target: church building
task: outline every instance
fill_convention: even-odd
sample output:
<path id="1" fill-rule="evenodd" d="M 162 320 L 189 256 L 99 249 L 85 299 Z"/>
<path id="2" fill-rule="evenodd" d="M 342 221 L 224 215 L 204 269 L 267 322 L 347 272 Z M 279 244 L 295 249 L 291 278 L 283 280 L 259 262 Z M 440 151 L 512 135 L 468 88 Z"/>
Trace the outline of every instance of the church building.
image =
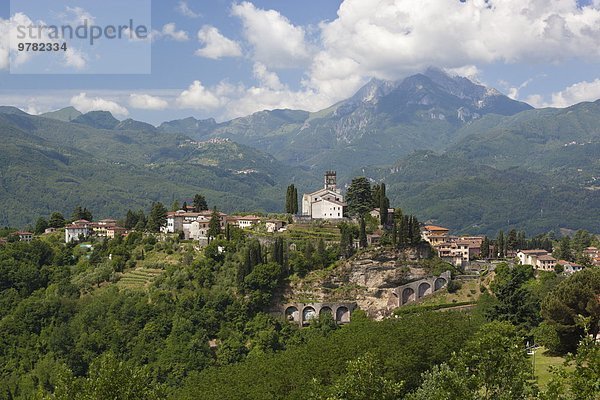
<path id="1" fill-rule="evenodd" d="M 324 188 L 316 191 L 312 193 L 304 194 L 302 198 L 302 215 L 307 216 L 313 219 L 340 219 L 344 217 L 344 210 L 346 206 L 343 195 L 336 185 L 336 171 L 328 171 L 325 173 Z"/>

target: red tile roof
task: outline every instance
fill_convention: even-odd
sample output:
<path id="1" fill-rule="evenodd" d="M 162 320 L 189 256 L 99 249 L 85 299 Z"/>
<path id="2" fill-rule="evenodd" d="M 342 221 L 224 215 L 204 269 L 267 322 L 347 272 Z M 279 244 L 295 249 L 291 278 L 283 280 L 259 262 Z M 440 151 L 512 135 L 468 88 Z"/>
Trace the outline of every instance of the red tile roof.
<path id="1" fill-rule="evenodd" d="M 449 231 L 449 229 L 447 228 L 442 227 L 438 226 L 430 225 L 426 225 L 425 224 L 424 229 L 431 231 Z"/>

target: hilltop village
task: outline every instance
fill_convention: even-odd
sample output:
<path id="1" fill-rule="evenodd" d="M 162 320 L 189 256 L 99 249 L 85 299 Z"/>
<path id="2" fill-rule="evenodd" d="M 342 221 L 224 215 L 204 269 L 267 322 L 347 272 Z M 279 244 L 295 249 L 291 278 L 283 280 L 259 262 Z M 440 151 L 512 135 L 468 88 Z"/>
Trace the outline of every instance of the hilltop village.
<path id="1" fill-rule="evenodd" d="M 296 185 L 288 185 L 282 214 L 224 213 L 199 194 L 169 206 L 155 202 L 149 211 L 131 210 L 122 218 L 95 219 L 88 208 L 77 207 L 68 219 L 56 211 L 26 230 L 0 229 L 0 282 L 5 288 L 0 310 L 5 316 L 0 323 L 8 343 L 25 342 L 43 349 L 35 368 L 21 367 L 20 376 L 36 376 L 46 367 L 49 382 L 65 379 L 81 383 L 86 369 L 105 374 L 120 368 L 118 376 L 128 377 L 128 365 L 146 366 L 142 387 L 160 391 L 166 381 L 174 394 L 178 387 L 224 387 L 217 382 L 241 374 L 228 368 L 250 368 L 241 375 L 255 378 L 236 390 L 245 393 L 257 385 L 268 388 L 282 380 L 263 384 L 253 371 L 268 368 L 262 364 L 273 357 L 292 357 L 293 372 L 298 370 L 294 349 L 321 354 L 320 345 L 334 346 L 321 361 L 345 377 L 345 362 L 328 357 L 356 358 L 352 345 L 360 344 L 366 350 L 387 348 L 398 341 L 389 338 L 408 334 L 412 338 L 395 358 L 414 353 L 409 347 L 421 342 L 429 349 L 439 346 L 438 362 L 488 320 L 493 334 L 515 329 L 559 355 L 574 350 L 584 334 L 575 318 L 563 318 L 562 310 L 591 319 L 596 317 L 584 305 L 595 302 L 590 296 L 600 262 L 598 237 L 582 230 L 558 239 L 549 233 L 528 238 L 520 230 L 500 231 L 494 239 L 481 235 L 456 235 L 437 221 L 420 222 L 417 217 L 390 205 L 385 184 L 358 177 L 342 190 L 333 171 L 326 171 L 322 186 L 299 195 Z M 21 354 L 0 354 L 5 366 L 22 359 Z M 215 374 L 196 382 L 194 376 L 203 370 Z M 25 383 L 11 383 L 16 390 L 27 391 Z M 561 294 L 573 292 L 578 296 L 575 303 Z M 520 347 L 506 344 L 502 355 Z M 124 388 L 131 382 L 112 377 Z M 424 370 L 411 367 L 416 378 Z M 312 366 L 301 373 L 311 377 Z M 586 288 L 562 290 L 580 285 Z M 401 365 L 413 365 L 406 358 Z"/>
<path id="2" fill-rule="evenodd" d="M 385 244 L 391 231 L 397 228 L 397 209 L 385 207 L 383 214 L 380 207 L 367 208 L 371 204 L 363 205 L 364 218 L 359 218 L 355 212 L 349 217 L 348 203 L 337 183 L 336 171 L 326 171 L 323 188 L 302 195 L 299 213 L 296 188 L 291 184 L 286 201 L 286 214 L 268 216 L 251 214 L 226 214 L 216 209 L 209 210 L 203 197 L 195 204 L 184 202 L 180 208 L 177 201 L 173 210 L 167 211 L 161 203 L 159 207 L 158 231 L 164 235 L 175 234 L 182 240 L 195 242 L 201 246 L 209 245 L 210 239 L 224 234 L 232 227 L 250 232 L 260 232 L 273 235 L 286 232 L 288 225 L 310 225 L 316 223 L 334 225 L 346 222 L 359 224 L 366 218 L 370 221 L 366 236 L 366 246 Z M 551 271 L 559 264 L 568 275 L 586 267 L 572 260 L 558 259 L 552 256 L 552 248 L 532 248 L 521 236 L 516 244 L 516 238 L 503 237 L 490 241 L 486 236 L 452 235 L 449 228 L 425 223 L 418 223 L 418 235 L 422 241 L 429 244 L 440 259 L 455 267 L 463 269 L 469 267 L 474 260 L 511 259 L 523 265 L 531 265 L 540 270 Z M 45 227 L 48 223 L 42 221 L 43 231 L 38 228 L 36 234 L 51 234 L 59 230 L 64 232 L 64 243 L 84 242 L 90 239 L 113 239 L 117 237 L 125 237 L 137 228 L 129 220 L 129 213 L 127 220 L 107 219 L 92 221 L 82 218 L 75 219 L 61 227 Z M 588 246 L 581 251 L 587 265 L 600 266 L 600 250 L 593 246 Z M 29 231 L 12 231 L 13 240 L 31 242 L 36 235 Z M 372 193 L 383 198 L 367 202 L 389 204 L 385 192 L 385 185 L 375 185 Z M 356 249 L 364 247 L 358 234 L 352 238 L 351 246 Z M 74 214 L 92 215 L 78 207 Z M 0 244 L 7 242 L 8 238 L 0 238 Z M 384 192 L 379 193 L 381 186 Z M 65 222 L 61 214 L 60 219 Z"/>

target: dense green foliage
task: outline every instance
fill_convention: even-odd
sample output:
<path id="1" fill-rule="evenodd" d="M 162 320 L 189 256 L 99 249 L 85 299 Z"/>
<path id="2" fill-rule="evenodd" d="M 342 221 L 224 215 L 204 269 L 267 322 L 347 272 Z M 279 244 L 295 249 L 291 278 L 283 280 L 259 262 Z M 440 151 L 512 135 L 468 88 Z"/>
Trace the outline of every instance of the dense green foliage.
<path id="1" fill-rule="evenodd" d="M 431 365 L 447 360 L 453 350 L 457 350 L 478 326 L 478 322 L 464 313 L 430 313 L 422 315 L 407 316 L 400 319 L 377 322 L 361 319 L 355 314 L 355 321 L 349 325 L 324 335 L 317 329 L 310 328 L 303 331 L 300 341 L 283 352 L 248 359 L 244 363 L 218 368 L 210 368 L 199 374 L 192 375 L 178 396 L 193 399 L 201 392 L 206 399 L 258 399 L 277 398 L 304 399 L 316 378 L 318 387 L 325 388 L 332 384 L 331 391 L 335 393 L 339 387 L 349 383 L 341 382 L 347 373 L 346 364 L 364 355 L 368 365 L 377 364 L 381 375 L 392 382 L 404 382 L 405 391 L 412 389 L 419 385 L 420 375 Z M 353 363 L 364 364 L 365 358 Z M 353 367 L 351 362 L 348 368 L 351 372 Z M 381 387 L 387 386 L 381 380 Z"/>
<path id="2" fill-rule="evenodd" d="M 544 299 L 541 309 L 541 314 L 546 321 L 546 327 L 554 331 L 557 341 L 550 341 L 548 344 L 553 350 L 563 352 L 575 350 L 584 332 L 585 327 L 581 323 L 581 319 L 587 319 L 589 333 L 594 336 L 600 331 L 600 268 L 588 268 L 570 277 L 562 282 Z"/>
<path id="3" fill-rule="evenodd" d="M 61 244 L 61 233 L 43 236 L 43 240 L 0 244 L 0 399 L 54 398 L 59 399 L 104 399 L 109 392 L 116 399 L 197 398 L 259 399 L 267 398 L 360 399 L 367 393 L 373 400 L 390 398 L 433 399 L 519 399 L 538 396 L 528 381 L 530 372 L 524 346 L 526 337 L 557 351 L 574 350 L 587 327 L 592 334 L 598 326 L 598 269 L 590 269 L 563 280 L 551 272 L 534 275 L 530 267 L 497 265 L 490 294 L 484 293 L 476 312 L 437 312 L 445 307 L 414 306 L 399 310 L 395 317 L 378 322 L 367 319 L 360 311 L 353 313 L 351 324 L 340 327 L 327 314 L 303 329 L 265 313 L 284 282 L 293 275 L 303 276 L 313 269 L 327 268 L 339 258 L 341 248 L 324 240 L 307 240 L 296 249 L 289 249 L 283 235 L 276 235 L 271 243 L 248 238 L 243 230 L 229 226 L 224 234 L 219 232 L 201 252 L 175 235 L 162 238 L 136 231 L 125 237 L 78 246 Z M 565 400 L 578 398 L 591 399 L 597 388 L 595 380 L 597 345 L 587 343 L 573 361 L 578 373 L 588 380 L 572 377 L 570 369 L 560 371 L 539 399 L 549 399 L 553 392 Z M 151 284 L 129 288 L 120 284 L 125 274 L 147 268 L 160 271 Z M 354 224 L 340 224 L 341 236 L 353 241 L 360 229 Z M 420 262 L 428 273 L 437 274 L 442 266 L 433 259 Z M 130 224 L 141 216 L 131 211 Z M 482 326 L 484 316 L 494 322 Z"/>
<path id="4" fill-rule="evenodd" d="M 353 179 L 348 189 L 346 197 L 346 201 L 348 205 L 348 214 L 352 216 L 362 216 L 373 209 L 373 199 L 370 182 L 364 177 L 358 177 Z"/>

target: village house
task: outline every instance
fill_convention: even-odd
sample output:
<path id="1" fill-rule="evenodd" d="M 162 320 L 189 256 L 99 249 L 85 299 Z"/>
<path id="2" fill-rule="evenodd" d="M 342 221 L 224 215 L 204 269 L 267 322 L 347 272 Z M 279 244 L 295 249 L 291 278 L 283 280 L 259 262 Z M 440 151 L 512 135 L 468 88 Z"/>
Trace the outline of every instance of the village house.
<path id="1" fill-rule="evenodd" d="M 584 269 L 585 268 L 581 265 L 577 264 L 577 263 L 564 260 L 558 260 L 556 264 L 559 264 L 564 268 L 563 273 L 567 275 L 570 275 L 576 272 L 578 272 Z"/>
<path id="2" fill-rule="evenodd" d="M 187 212 L 183 210 L 176 211 L 167 213 L 167 221 L 165 226 L 161 227 L 161 232 L 166 233 L 177 233 L 182 232 L 185 240 L 204 240 L 208 239 L 208 232 L 210 220 L 212 216 L 213 211 L 207 210 L 199 212 Z M 227 222 L 227 215 L 223 213 L 219 212 L 220 228 L 224 229 Z"/>
<path id="3" fill-rule="evenodd" d="M 265 224 L 266 229 L 268 233 L 272 233 L 280 231 L 285 225 L 285 221 L 275 220 L 271 219 L 266 221 Z"/>
<path id="4" fill-rule="evenodd" d="M 239 228 L 244 229 L 252 228 L 261 222 L 261 218 L 257 216 L 253 215 L 246 216 L 231 216 L 228 218 L 228 222 L 239 227 Z"/>
<path id="5" fill-rule="evenodd" d="M 583 254 L 589 258 L 593 266 L 600 266 L 600 251 L 598 248 L 594 247 L 586 247 L 588 248 L 584 249 Z"/>
<path id="6" fill-rule="evenodd" d="M 469 254 L 469 259 L 477 258 L 481 256 L 481 247 L 484 240 L 484 236 L 460 236 L 459 240 L 468 244 Z"/>
<path id="7" fill-rule="evenodd" d="M 545 250 L 541 249 L 536 249 L 532 250 L 522 250 L 517 252 L 517 258 L 519 259 L 519 263 L 523 265 L 531 265 L 535 266 L 537 262 L 537 257 L 542 255 L 546 255 L 549 253 Z"/>
<path id="8" fill-rule="evenodd" d="M 73 222 L 65 227 L 65 242 L 68 243 L 76 242 L 81 239 L 85 239 L 89 237 L 93 234 L 93 224 L 89 221 L 81 219 Z"/>
<path id="9" fill-rule="evenodd" d="M 393 224 L 394 216 L 394 212 L 395 212 L 394 208 L 388 208 L 387 220 L 385 224 L 385 225 L 390 226 Z M 370 213 L 370 215 L 374 218 L 379 221 L 381 220 L 380 208 L 374 208 Z"/>
<path id="10" fill-rule="evenodd" d="M 65 227 L 65 242 L 69 243 L 87 239 L 93 236 L 103 238 L 112 239 L 120 235 L 122 236 L 127 234 L 127 230 L 125 228 L 117 226 L 117 221 L 113 219 L 106 219 L 96 222 L 92 222 L 82 219 L 73 222 Z"/>
<path id="11" fill-rule="evenodd" d="M 33 233 L 26 231 L 19 231 L 15 233 L 19 238 L 19 241 L 27 242 L 31 242 L 33 238 Z"/>
<path id="12" fill-rule="evenodd" d="M 439 243 L 433 246 L 436 251 L 438 252 L 438 256 L 443 260 L 455 266 L 460 267 L 464 267 L 468 265 L 470 260 L 469 255 L 469 242 L 459 241 L 449 241 L 447 242 Z"/>
<path id="13" fill-rule="evenodd" d="M 444 243 L 448 241 L 448 237 L 449 229 L 433 225 L 426 225 L 422 227 L 421 232 L 422 239 L 434 246 L 438 244 Z"/>
<path id="14" fill-rule="evenodd" d="M 325 173 L 324 188 L 308 194 L 304 194 L 302 198 L 302 216 L 314 219 L 326 219 L 330 220 L 341 219 L 344 217 L 344 212 L 347 205 L 344 201 L 344 197 L 336 185 L 336 171 L 328 171 Z"/>
<path id="15" fill-rule="evenodd" d="M 447 228 L 434 225 L 424 225 L 421 229 L 421 235 L 423 240 L 429 243 L 437 251 L 440 258 L 458 267 L 464 267 L 468 266 L 471 260 L 481 255 L 481 248 L 484 238 L 483 236 L 453 236 L 449 235 L 449 229 Z"/>
<path id="16" fill-rule="evenodd" d="M 518 258 L 520 264 L 525 265 L 532 265 L 536 269 L 547 271 L 553 271 L 557 260 L 548 253 L 548 251 L 541 249 L 534 249 L 532 250 L 521 250 L 516 253 L 516 257 Z"/>

